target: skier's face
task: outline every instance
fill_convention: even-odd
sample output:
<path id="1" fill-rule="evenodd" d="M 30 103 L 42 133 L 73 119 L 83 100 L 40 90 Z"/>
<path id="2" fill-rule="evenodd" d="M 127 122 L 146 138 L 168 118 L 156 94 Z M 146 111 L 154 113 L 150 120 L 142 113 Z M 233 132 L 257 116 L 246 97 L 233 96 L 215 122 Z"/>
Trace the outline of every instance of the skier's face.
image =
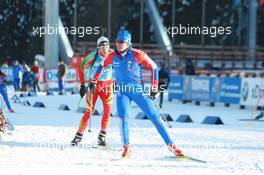
<path id="1" fill-rule="evenodd" d="M 110 49 L 109 45 L 110 44 L 103 46 L 99 47 L 99 51 L 101 56 L 106 57 L 108 56 L 109 52 L 109 47 Z"/>
<path id="2" fill-rule="evenodd" d="M 116 40 L 116 49 L 120 52 L 121 52 L 127 49 L 128 48 L 128 44 L 126 42 L 118 40 Z"/>

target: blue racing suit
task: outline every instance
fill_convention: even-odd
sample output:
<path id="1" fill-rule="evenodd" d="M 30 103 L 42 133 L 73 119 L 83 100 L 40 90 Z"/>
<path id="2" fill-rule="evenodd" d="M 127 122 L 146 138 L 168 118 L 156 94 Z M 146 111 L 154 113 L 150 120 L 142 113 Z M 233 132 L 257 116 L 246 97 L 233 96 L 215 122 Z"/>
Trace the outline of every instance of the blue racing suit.
<path id="1" fill-rule="evenodd" d="M 5 102 L 8 109 L 10 110 L 11 108 L 10 102 L 9 102 L 8 98 L 6 85 L 7 79 L 6 75 L 4 73 L 0 72 L 0 93 L 2 96 Z"/>
<path id="2" fill-rule="evenodd" d="M 122 141 L 124 145 L 129 145 L 129 130 L 128 126 L 129 106 L 132 100 L 134 101 L 148 117 L 154 125 L 162 137 L 164 141 L 167 145 L 174 144 L 168 133 L 163 121 L 161 119 L 160 114 L 154 106 L 153 101 L 145 91 L 145 87 L 143 83 L 142 74 L 142 65 L 149 69 L 152 73 L 152 86 L 158 89 L 158 68 L 155 63 L 151 60 L 147 54 L 142 51 L 137 49 L 129 48 L 126 54 L 123 56 L 115 52 L 111 52 L 104 62 L 98 68 L 96 73 L 94 77 L 97 80 L 100 76 L 101 73 L 107 66 L 112 65 L 115 72 L 116 83 L 117 87 L 117 111 L 119 116 L 121 120 L 121 133 Z"/>

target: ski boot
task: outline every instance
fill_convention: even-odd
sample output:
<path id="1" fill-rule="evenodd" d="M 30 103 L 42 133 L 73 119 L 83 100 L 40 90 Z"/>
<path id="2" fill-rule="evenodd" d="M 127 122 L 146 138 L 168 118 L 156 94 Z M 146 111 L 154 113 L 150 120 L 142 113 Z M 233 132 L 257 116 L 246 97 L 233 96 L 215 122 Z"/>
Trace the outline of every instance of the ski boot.
<path id="1" fill-rule="evenodd" d="M 129 158 L 131 154 L 131 149 L 130 145 L 124 145 L 123 148 L 122 157 L 125 158 Z"/>
<path id="2" fill-rule="evenodd" d="M 16 112 L 12 109 L 9 109 L 10 114 L 11 113 L 15 113 Z"/>
<path id="3" fill-rule="evenodd" d="M 175 144 L 170 144 L 169 146 L 168 144 L 168 149 L 177 157 L 179 157 L 184 156 L 184 155 L 181 150 L 178 149 Z"/>
<path id="4" fill-rule="evenodd" d="M 83 135 L 84 134 L 76 133 L 75 137 L 74 138 L 71 142 L 71 146 L 76 146 L 81 142 Z"/>
<path id="5" fill-rule="evenodd" d="M 255 119 L 257 120 L 261 118 L 263 118 L 264 114 L 264 112 L 262 112 L 256 116 Z"/>
<path id="6" fill-rule="evenodd" d="M 106 132 L 104 131 L 100 131 L 99 135 L 98 136 L 98 145 L 101 146 L 106 146 Z"/>

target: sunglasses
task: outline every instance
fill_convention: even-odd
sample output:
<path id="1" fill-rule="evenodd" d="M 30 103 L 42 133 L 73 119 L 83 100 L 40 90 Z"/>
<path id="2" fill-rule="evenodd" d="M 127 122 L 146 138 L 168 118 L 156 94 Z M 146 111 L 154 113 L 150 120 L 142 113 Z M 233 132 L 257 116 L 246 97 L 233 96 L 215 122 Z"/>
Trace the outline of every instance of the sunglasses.
<path id="1" fill-rule="evenodd" d="M 103 47 L 109 45 L 109 43 L 105 41 L 106 42 L 101 42 L 98 47 Z"/>
<path id="2" fill-rule="evenodd" d="M 116 40 L 116 43 L 121 44 L 123 44 L 127 42 L 123 40 L 122 40 Z"/>
<path id="3" fill-rule="evenodd" d="M 103 48 L 107 46 L 109 46 L 109 44 L 101 46 L 97 47 L 99 48 Z"/>

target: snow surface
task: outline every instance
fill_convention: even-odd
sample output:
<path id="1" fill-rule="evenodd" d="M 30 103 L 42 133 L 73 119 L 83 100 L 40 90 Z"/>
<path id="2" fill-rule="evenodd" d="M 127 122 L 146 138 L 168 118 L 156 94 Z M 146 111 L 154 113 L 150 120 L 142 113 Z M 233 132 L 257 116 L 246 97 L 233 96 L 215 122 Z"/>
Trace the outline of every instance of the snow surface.
<path id="1" fill-rule="evenodd" d="M 144 174 L 158 175 L 181 174 L 217 174 L 221 175 L 230 174 L 264 174 L 264 122 L 250 122 L 250 127 L 246 127 L 247 122 L 237 121 L 241 118 L 249 118 L 253 109 L 240 110 L 237 106 L 224 107 L 224 104 L 216 104 L 216 107 L 210 107 L 205 103 L 198 106 L 191 104 L 183 104 L 177 101 L 169 102 L 165 102 L 163 110 L 171 115 L 176 120 L 180 114 L 189 114 L 195 123 L 182 123 L 172 122 L 173 128 L 168 128 L 173 139 L 185 153 L 194 157 L 207 161 L 207 164 L 188 161 L 176 160 L 167 149 L 163 141 L 149 120 L 134 120 L 134 116 L 141 110 L 132 103 L 130 113 L 130 139 L 132 147 L 132 155 L 130 160 L 120 161 L 111 161 L 112 158 L 119 158 L 120 152 L 101 150 L 89 148 L 89 146 L 96 144 L 98 133 L 99 133 L 101 116 L 94 116 L 92 119 L 92 133 L 86 131 L 82 143 L 79 148 L 72 148 L 68 147 L 68 143 L 72 140 L 77 130 L 82 114 L 76 112 L 77 107 L 80 97 L 76 95 L 52 96 L 41 96 L 21 98 L 21 100 L 28 100 L 32 105 L 37 101 L 42 101 L 47 107 L 43 109 L 11 103 L 16 113 L 13 114 L 4 109 L 5 116 L 11 120 L 15 127 L 15 131 L 9 131 L 3 135 L 0 144 L 0 174 L 2 175 L 61 174 L 111 174 L 115 175 Z M 112 117 L 108 132 L 108 144 L 116 148 L 121 148 L 120 134 L 119 129 L 119 118 Z M 200 124 L 204 117 L 209 115 L 220 116 L 225 124 L 220 126 Z M 58 109 L 61 104 L 66 104 L 70 106 L 71 111 L 59 111 Z M 102 113 L 102 105 L 99 99 L 95 109 Z M 113 114 L 116 113 L 115 103 L 113 106 Z M 81 106 L 86 105 L 83 99 Z"/>

